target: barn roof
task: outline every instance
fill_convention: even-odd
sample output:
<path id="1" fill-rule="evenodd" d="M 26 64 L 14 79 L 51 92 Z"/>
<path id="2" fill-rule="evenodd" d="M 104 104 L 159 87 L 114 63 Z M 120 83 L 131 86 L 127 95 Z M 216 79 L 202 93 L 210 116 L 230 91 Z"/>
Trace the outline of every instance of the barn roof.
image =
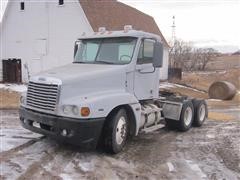
<path id="1" fill-rule="evenodd" d="M 98 31 L 99 26 L 100 27 L 105 27 L 109 30 L 122 30 L 124 25 L 132 25 L 134 29 L 139 30 L 141 30 L 159 35 L 163 41 L 166 46 L 169 46 L 167 42 L 158 27 L 153 17 L 150 16 L 136 9 L 115 0 L 79 0 L 88 20 L 94 31 Z"/>

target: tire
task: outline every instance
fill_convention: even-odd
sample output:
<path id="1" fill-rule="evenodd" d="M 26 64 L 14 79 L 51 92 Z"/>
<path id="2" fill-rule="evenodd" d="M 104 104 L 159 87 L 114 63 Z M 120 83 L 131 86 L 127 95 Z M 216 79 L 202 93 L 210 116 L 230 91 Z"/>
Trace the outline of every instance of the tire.
<path id="1" fill-rule="evenodd" d="M 124 109 L 120 109 L 112 114 L 107 120 L 107 122 L 104 128 L 104 134 L 103 138 L 104 144 L 106 151 L 115 154 L 121 152 L 124 147 L 126 143 L 129 132 L 129 123 L 126 111 Z"/>
<path id="2" fill-rule="evenodd" d="M 181 120 L 177 121 L 177 126 L 178 130 L 182 131 L 183 132 L 188 131 L 191 127 L 193 122 L 194 114 L 194 108 L 192 103 L 191 100 L 186 100 L 188 101 L 183 102 L 182 110 L 181 112 L 180 119 Z"/>
<path id="3" fill-rule="evenodd" d="M 197 127 L 201 127 L 203 123 L 204 123 L 208 116 L 208 112 L 207 105 L 205 100 L 198 99 L 194 99 L 193 101 L 194 111 L 195 112 L 194 115 L 193 126 Z"/>

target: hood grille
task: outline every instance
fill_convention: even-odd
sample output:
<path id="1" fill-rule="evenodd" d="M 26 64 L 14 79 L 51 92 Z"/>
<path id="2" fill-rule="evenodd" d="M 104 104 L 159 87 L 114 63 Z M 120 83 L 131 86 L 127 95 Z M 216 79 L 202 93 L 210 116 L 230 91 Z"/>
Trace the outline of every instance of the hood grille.
<path id="1" fill-rule="evenodd" d="M 27 105 L 34 108 L 41 109 L 47 111 L 55 111 L 57 103 L 58 97 L 59 85 L 55 84 L 45 84 L 32 82 L 30 81 L 28 85 L 27 96 Z"/>

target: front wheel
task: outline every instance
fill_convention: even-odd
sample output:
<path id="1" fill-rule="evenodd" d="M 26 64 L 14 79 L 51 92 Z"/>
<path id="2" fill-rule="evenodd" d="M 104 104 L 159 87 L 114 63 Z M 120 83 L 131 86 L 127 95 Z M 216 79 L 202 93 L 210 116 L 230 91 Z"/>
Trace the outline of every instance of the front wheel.
<path id="1" fill-rule="evenodd" d="M 121 152 L 126 143 L 128 134 L 128 119 L 126 111 L 123 109 L 121 109 L 111 115 L 110 116 L 105 126 L 104 133 L 104 144 L 107 151 L 115 154 Z"/>

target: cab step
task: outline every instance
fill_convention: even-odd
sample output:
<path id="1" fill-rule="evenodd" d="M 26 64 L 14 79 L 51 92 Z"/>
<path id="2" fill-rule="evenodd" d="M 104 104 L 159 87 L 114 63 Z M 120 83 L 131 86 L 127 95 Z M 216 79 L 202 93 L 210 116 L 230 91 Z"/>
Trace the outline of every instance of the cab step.
<path id="1" fill-rule="evenodd" d="M 156 125 L 145 128 L 140 131 L 142 133 L 147 133 L 155 131 L 164 127 L 166 126 L 163 124 L 158 124 Z"/>

